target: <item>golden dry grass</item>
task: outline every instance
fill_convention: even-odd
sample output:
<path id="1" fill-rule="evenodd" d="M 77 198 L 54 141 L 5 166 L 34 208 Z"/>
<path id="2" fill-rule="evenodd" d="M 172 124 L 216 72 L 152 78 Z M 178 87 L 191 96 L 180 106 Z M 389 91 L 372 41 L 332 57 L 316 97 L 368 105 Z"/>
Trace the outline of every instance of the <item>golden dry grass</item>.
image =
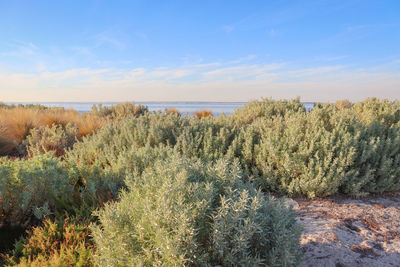
<path id="1" fill-rule="evenodd" d="M 168 108 L 170 109 L 166 109 L 165 112 L 165 113 L 170 114 L 180 114 L 179 110 L 175 108 Z"/>
<path id="2" fill-rule="evenodd" d="M 193 115 L 199 118 L 207 117 L 212 116 L 213 116 L 213 112 L 210 110 L 200 110 L 195 112 L 194 111 Z"/>
<path id="3" fill-rule="evenodd" d="M 92 133 L 99 129 L 104 124 L 104 120 L 96 116 L 87 114 L 79 114 L 76 110 L 53 109 L 47 109 L 43 110 L 24 108 L 16 108 L 10 109 L 0 108 L 0 154 L 7 154 L 14 150 L 17 145 L 22 143 L 22 142 L 27 136 L 32 128 L 37 128 L 41 126 L 52 126 L 53 124 L 60 125 L 64 127 L 69 123 L 75 124 L 78 128 L 78 138 Z"/>

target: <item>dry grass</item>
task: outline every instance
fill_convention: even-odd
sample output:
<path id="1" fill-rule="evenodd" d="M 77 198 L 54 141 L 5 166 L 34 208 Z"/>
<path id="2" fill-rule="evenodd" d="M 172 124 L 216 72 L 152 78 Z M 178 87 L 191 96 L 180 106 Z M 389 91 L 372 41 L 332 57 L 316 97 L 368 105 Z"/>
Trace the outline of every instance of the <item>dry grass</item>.
<path id="1" fill-rule="evenodd" d="M 165 112 L 165 113 L 170 114 L 180 114 L 179 110 L 175 108 L 168 108 L 170 109 L 166 109 Z"/>
<path id="2" fill-rule="evenodd" d="M 29 134 L 31 129 L 40 127 L 41 126 L 51 126 L 54 124 L 64 127 L 69 123 L 75 124 L 78 128 L 78 138 L 93 133 L 104 124 L 104 120 L 96 116 L 85 114 L 81 115 L 76 110 L 52 109 L 46 109 L 42 110 L 25 108 L 21 108 L 10 109 L 0 108 L 0 153 L 1 155 L 12 153 L 15 149 L 17 145 L 22 143 Z"/>
<path id="3" fill-rule="evenodd" d="M 76 123 L 78 127 L 78 133 L 77 137 L 79 138 L 93 133 L 104 125 L 106 122 L 100 118 L 95 116 L 89 115 L 85 114 L 87 115 L 82 115 L 80 116 L 80 120 L 76 121 Z"/>
<path id="4" fill-rule="evenodd" d="M 212 116 L 213 116 L 213 112 L 210 110 L 199 110 L 201 111 L 197 111 L 193 113 L 193 115 L 199 118 L 207 117 Z"/>

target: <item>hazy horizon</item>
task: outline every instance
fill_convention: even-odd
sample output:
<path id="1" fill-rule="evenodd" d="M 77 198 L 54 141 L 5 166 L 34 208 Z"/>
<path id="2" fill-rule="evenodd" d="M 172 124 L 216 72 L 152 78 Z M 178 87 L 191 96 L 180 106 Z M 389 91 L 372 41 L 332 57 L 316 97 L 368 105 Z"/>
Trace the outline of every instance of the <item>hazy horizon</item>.
<path id="1" fill-rule="evenodd" d="M 359 101 L 369 97 L 400 99 L 400 1 L 276 1 L 272 2 L 260 1 L 204 1 L 200 2 L 174 1 L 84 1 L 54 2 L 53 1 L 24 1 L 0 2 L 0 102 L 163 102 L 167 101 L 244 102 L 260 98 L 289 99 L 300 97 L 302 102 L 332 102 L 339 99 Z"/>

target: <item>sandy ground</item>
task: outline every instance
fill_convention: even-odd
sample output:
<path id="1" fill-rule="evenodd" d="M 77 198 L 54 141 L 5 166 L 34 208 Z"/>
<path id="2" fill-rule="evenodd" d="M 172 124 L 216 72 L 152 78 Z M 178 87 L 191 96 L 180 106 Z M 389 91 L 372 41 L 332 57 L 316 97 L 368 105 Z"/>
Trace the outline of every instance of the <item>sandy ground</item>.
<path id="1" fill-rule="evenodd" d="M 358 199 L 340 198 L 332 198 L 308 200 L 295 199 L 289 200 L 298 213 L 297 220 L 303 225 L 304 229 L 301 239 L 301 249 L 304 255 L 303 261 L 300 266 L 332 266 L 336 267 L 349 266 L 353 267 L 360 266 L 400 266 L 400 193 L 395 193 L 384 196 L 368 197 Z"/>

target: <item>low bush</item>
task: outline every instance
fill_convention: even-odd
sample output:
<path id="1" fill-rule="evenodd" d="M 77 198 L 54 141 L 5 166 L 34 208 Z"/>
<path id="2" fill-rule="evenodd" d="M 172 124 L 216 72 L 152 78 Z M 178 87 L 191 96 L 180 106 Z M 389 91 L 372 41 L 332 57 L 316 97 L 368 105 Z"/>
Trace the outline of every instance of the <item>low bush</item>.
<path id="1" fill-rule="evenodd" d="M 77 127 L 70 123 L 63 127 L 55 124 L 51 127 L 46 127 L 42 126 L 31 130 L 30 134 L 25 141 L 27 148 L 29 158 L 38 153 L 46 153 L 52 151 L 56 157 L 63 156 L 67 150 L 71 148 L 77 139 L 78 129 Z"/>
<path id="2" fill-rule="evenodd" d="M 205 117 L 209 117 L 214 115 L 213 114 L 211 110 L 199 110 L 201 111 L 197 111 L 193 113 L 193 115 L 200 119 Z"/>
<path id="3" fill-rule="evenodd" d="M 166 110 L 165 108 L 164 113 L 170 114 L 171 113 L 176 114 L 180 114 L 179 110 L 175 108 L 169 108 L 167 109 Z"/>
<path id="4" fill-rule="evenodd" d="M 341 184 L 341 192 L 354 195 L 365 195 L 369 193 L 382 193 L 386 191 L 400 190 L 400 124 L 389 127 L 377 121 L 375 120 L 367 125 L 359 123 L 354 125 L 355 129 L 353 135 L 354 140 L 352 146 L 356 153 L 353 162 L 349 168 L 351 175 Z"/>
<path id="5" fill-rule="evenodd" d="M 353 111 L 357 116 L 360 121 L 365 124 L 369 124 L 376 121 L 385 125 L 389 127 L 398 124 L 400 121 L 400 100 L 390 101 L 386 99 L 382 100 L 375 98 L 369 98 L 363 101 L 355 103 L 352 108 Z"/>
<path id="6" fill-rule="evenodd" d="M 5 158 L 0 158 L 0 225 L 5 224 L 20 226 L 28 226 L 34 219 L 39 220 L 57 210 L 62 210 L 73 201 L 74 191 L 74 186 L 70 183 L 71 177 L 71 173 L 65 168 L 60 160 L 52 157 L 50 154 L 39 155 L 27 160 L 20 159 L 12 160 Z"/>
<path id="7" fill-rule="evenodd" d="M 76 111 L 72 110 L 65 110 L 61 108 L 32 108 L 21 106 L 22 107 L 10 108 L 0 108 L 0 155 L 25 156 L 22 143 L 26 140 L 32 130 L 38 129 L 42 127 L 52 127 L 55 125 L 64 129 L 66 128 L 68 124 L 74 124 L 77 128 L 77 137 L 79 138 L 94 133 L 105 124 L 104 119 L 88 114 L 80 114 Z"/>
<path id="8" fill-rule="evenodd" d="M 89 237 L 89 230 L 86 225 L 78 224 L 80 223 L 71 222 L 67 219 L 63 222 L 59 222 L 45 219 L 42 226 L 38 226 L 29 231 L 27 237 L 20 240 L 16 243 L 13 253 L 6 258 L 6 265 L 19 266 L 93 266 L 92 260 L 92 256 L 94 248 Z"/>
<path id="9" fill-rule="evenodd" d="M 146 106 L 140 105 L 135 105 L 133 101 L 132 103 L 127 102 L 127 103 L 108 106 L 109 107 L 100 105 L 102 104 L 94 105 L 93 104 L 90 114 L 96 116 L 103 118 L 114 120 L 118 119 L 122 119 L 126 117 L 131 116 L 138 117 L 145 114 L 146 113 L 148 113 L 148 109 Z"/>
<path id="10" fill-rule="evenodd" d="M 132 117 L 104 128 L 95 136 L 86 139 L 81 143 L 77 144 L 67 157 L 72 160 L 88 166 L 95 163 L 104 168 L 115 164 L 123 152 L 149 146 L 168 145 L 187 157 L 196 157 L 206 161 L 222 158 L 238 159 L 247 176 L 265 191 L 273 191 L 294 195 L 305 195 L 310 197 L 331 195 L 337 193 L 349 193 L 355 195 L 365 194 L 371 192 L 381 192 L 398 189 L 397 172 L 399 165 L 397 153 L 399 147 L 397 116 L 392 104 L 384 102 L 376 104 L 385 106 L 379 114 L 375 116 L 375 121 L 369 123 L 359 118 L 363 113 L 357 110 L 361 104 L 349 105 L 345 100 L 342 107 L 338 104 L 316 104 L 312 111 L 306 113 L 299 100 L 281 101 L 263 100 L 263 102 L 252 102 L 231 116 L 205 117 L 200 120 L 195 117 L 183 117 L 176 114 L 146 114 L 137 118 Z M 248 110 L 250 120 L 246 119 L 244 110 Z M 237 124 L 240 121 L 250 121 L 246 123 Z"/>
<path id="11" fill-rule="evenodd" d="M 220 160 L 214 164 L 205 164 L 198 160 L 188 160 L 175 154 L 167 159 L 157 162 L 141 174 L 127 179 L 128 189 L 122 193 L 118 202 L 107 204 L 97 213 L 101 225 L 92 227 L 96 247 L 95 262 L 101 266 L 141 266 L 145 265 L 172 266 L 194 265 L 199 266 L 230 266 L 234 264 L 280 266 L 291 266 L 298 262 L 298 245 L 300 230 L 295 220 L 294 212 L 286 209 L 282 203 L 265 197 L 248 184 L 243 183 L 240 168 L 237 163 L 231 164 L 224 160 Z"/>
<path id="12" fill-rule="evenodd" d="M 130 150 L 135 150 L 139 148 L 147 146 L 152 147 L 157 147 L 160 145 L 169 145 L 173 146 L 177 143 L 177 138 L 182 130 L 187 121 L 177 114 L 164 114 L 159 113 L 155 114 L 146 114 L 137 118 L 131 116 L 125 120 L 115 122 L 105 126 L 94 136 L 83 138 L 81 142 L 75 144 L 73 150 L 69 151 L 66 156 L 68 161 L 75 162 L 81 166 L 92 166 L 97 164 L 103 168 L 111 165 L 118 160 L 120 154 Z"/>
<path id="13" fill-rule="evenodd" d="M 256 182 L 265 190 L 271 190 L 294 195 L 306 195 L 310 197 L 331 195 L 337 193 L 341 185 L 352 175 L 351 168 L 356 152 L 353 146 L 353 136 L 348 128 L 352 126 L 346 118 L 332 112 L 333 106 L 325 106 L 321 108 L 317 107 L 309 113 L 288 113 L 282 118 L 258 120 L 254 125 L 258 127 L 259 143 L 255 144 L 253 154 L 256 171 Z"/>
<path id="14" fill-rule="evenodd" d="M 252 101 L 245 105 L 240 109 L 236 109 L 232 116 L 235 121 L 241 124 L 248 124 L 261 117 L 266 118 L 272 118 L 278 116 L 284 116 L 288 112 L 298 113 L 298 112 L 302 113 L 306 112 L 304 105 L 300 101 L 300 97 L 293 100 L 283 100 L 277 101 L 270 99 L 265 98 L 260 101 Z"/>

